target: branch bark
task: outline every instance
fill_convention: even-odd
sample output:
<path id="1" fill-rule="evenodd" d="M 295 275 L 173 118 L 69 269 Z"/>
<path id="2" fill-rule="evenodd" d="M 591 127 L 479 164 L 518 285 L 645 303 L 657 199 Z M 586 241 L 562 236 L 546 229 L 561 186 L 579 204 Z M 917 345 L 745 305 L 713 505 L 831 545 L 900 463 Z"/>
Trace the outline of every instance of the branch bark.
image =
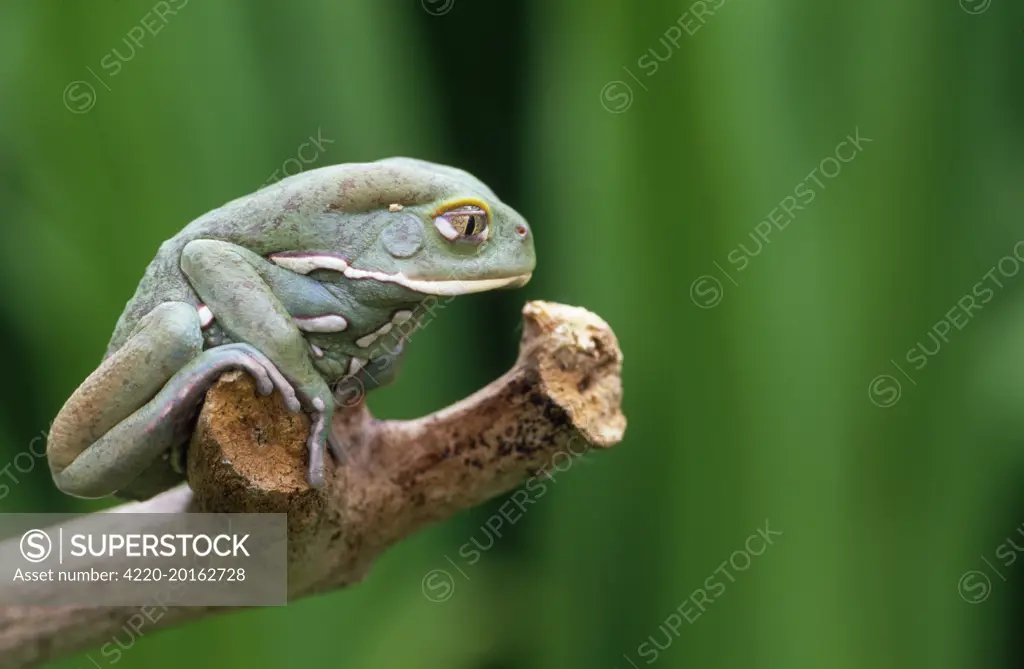
<path id="1" fill-rule="evenodd" d="M 358 583 L 384 550 L 423 527 L 510 490 L 530 476 L 551 468 L 556 458 L 580 456 L 584 449 L 611 447 L 622 438 L 626 422 L 621 410 L 621 352 L 614 334 L 605 322 L 585 309 L 544 302 L 530 302 L 523 309 L 524 326 L 518 361 L 506 374 L 460 402 L 428 416 L 411 421 L 376 421 L 362 402 L 338 412 L 333 427 L 346 446 L 347 462 L 328 468 L 327 487 L 317 492 L 305 483 L 305 438 L 308 433 L 308 417 L 289 413 L 278 396 L 258 397 L 251 379 L 242 373 L 226 374 L 208 394 L 189 452 L 188 484 L 146 501 L 118 506 L 111 512 L 282 512 L 288 515 L 290 600 Z M 13 669 L 28 667 L 110 641 L 133 618 L 141 615 L 139 607 L 0 607 L 0 666 Z M 179 624 L 226 609 L 177 606 L 146 622 L 147 631 Z"/>

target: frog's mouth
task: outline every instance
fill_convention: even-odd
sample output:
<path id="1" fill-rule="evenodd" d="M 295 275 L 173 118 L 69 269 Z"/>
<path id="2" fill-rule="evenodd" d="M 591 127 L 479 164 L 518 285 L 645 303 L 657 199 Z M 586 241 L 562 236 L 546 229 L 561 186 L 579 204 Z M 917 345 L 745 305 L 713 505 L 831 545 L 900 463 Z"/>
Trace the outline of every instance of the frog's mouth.
<path id="1" fill-rule="evenodd" d="M 304 275 L 319 269 L 335 271 L 341 273 L 347 278 L 355 280 L 367 279 L 397 284 L 417 293 L 440 296 L 454 296 L 481 292 L 503 288 L 515 288 L 522 287 L 530 280 L 532 273 L 496 278 L 468 280 L 450 279 L 422 279 L 409 277 L 402 273 L 388 273 L 351 267 L 346 259 L 339 255 L 327 253 L 311 253 L 286 252 L 268 255 L 268 259 L 286 269 Z"/>
<path id="2" fill-rule="evenodd" d="M 475 293 L 504 288 L 517 288 L 526 284 L 533 275 L 529 274 L 501 278 L 468 280 L 456 280 L 452 279 L 436 280 L 414 279 L 400 274 L 387 274 L 350 268 L 345 274 L 349 278 L 367 278 L 396 283 L 415 292 L 439 296 L 454 296 Z M 350 276 L 350 272 L 358 273 L 362 276 Z"/>

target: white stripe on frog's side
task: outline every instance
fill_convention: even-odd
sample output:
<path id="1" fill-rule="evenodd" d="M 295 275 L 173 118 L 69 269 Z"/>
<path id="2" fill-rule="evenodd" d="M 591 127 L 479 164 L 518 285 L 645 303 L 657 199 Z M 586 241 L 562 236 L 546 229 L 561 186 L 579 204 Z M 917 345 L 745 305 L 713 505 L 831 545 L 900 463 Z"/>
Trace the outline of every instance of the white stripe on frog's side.
<path id="1" fill-rule="evenodd" d="M 287 253 L 270 254 L 269 259 L 277 265 L 294 272 L 304 275 L 318 269 L 327 269 L 343 273 L 348 267 L 347 261 L 339 256 L 324 254 Z"/>
<path id="2" fill-rule="evenodd" d="M 293 320 L 298 328 L 304 332 L 323 333 L 332 333 L 344 331 L 348 326 L 348 322 L 343 316 L 336 314 L 329 314 L 327 315 L 312 317 L 293 317 Z"/>
<path id="3" fill-rule="evenodd" d="M 364 366 L 368 363 L 367 359 L 355 357 L 352 357 L 349 364 L 348 373 L 351 376 L 358 374 Z"/>
<path id="4" fill-rule="evenodd" d="M 399 310 L 392 315 L 391 321 L 383 325 L 375 331 L 356 339 L 355 344 L 361 348 L 367 348 L 371 346 L 382 337 L 390 333 L 395 326 L 399 326 L 409 321 L 413 316 L 413 312 L 408 310 Z"/>
<path id="5" fill-rule="evenodd" d="M 392 323 L 389 322 L 380 327 L 379 329 L 356 340 L 356 344 L 361 348 L 367 348 L 377 341 L 381 337 L 389 333 L 392 328 Z"/>
<path id="6" fill-rule="evenodd" d="M 200 322 L 201 330 L 204 330 L 210 327 L 214 322 L 215 318 L 210 309 L 204 304 L 199 304 L 197 307 L 197 311 Z"/>
<path id="7" fill-rule="evenodd" d="M 530 274 L 491 279 L 463 280 L 450 279 L 442 280 L 426 280 L 410 278 L 400 272 L 393 274 L 351 267 L 345 259 L 337 255 L 325 254 L 278 253 L 267 256 L 271 261 L 280 266 L 300 274 L 307 274 L 318 269 L 326 269 L 339 272 L 349 279 L 370 279 L 384 282 L 395 283 L 418 293 L 441 296 L 454 296 L 486 291 L 503 287 L 525 285 L 530 278 Z"/>
<path id="8" fill-rule="evenodd" d="M 393 327 L 401 325 L 409 321 L 413 316 L 413 312 L 408 310 L 399 310 L 394 313 L 391 318 L 391 322 L 386 323 L 375 331 L 357 339 L 355 343 L 361 348 L 366 348 L 372 345 L 380 338 L 390 333 Z"/>

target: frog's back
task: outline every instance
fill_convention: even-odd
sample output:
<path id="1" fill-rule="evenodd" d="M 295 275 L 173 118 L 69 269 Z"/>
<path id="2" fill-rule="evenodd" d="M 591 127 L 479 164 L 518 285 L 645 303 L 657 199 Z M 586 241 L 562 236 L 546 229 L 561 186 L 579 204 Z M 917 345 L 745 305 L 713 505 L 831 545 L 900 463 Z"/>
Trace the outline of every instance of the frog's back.
<path id="1" fill-rule="evenodd" d="M 235 199 L 198 217 L 161 245 L 156 256 L 147 268 L 134 295 L 128 303 L 118 322 L 108 347 L 108 354 L 120 348 L 141 319 L 160 303 L 177 300 L 198 306 L 199 300 L 180 267 L 181 252 L 189 242 L 198 239 L 215 239 L 239 244 L 261 255 L 284 249 L 301 247 L 310 230 L 310 221 L 323 213 L 353 213 L 385 207 L 394 202 L 413 204 L 433 201 L 450 188 L 452 183 L 469 179 L 485 188 L 469 174 L 458 169 L 409 158 L 390 158 L 371 163 L 353 163 L 332 165 L 296 174 L 250 194 Z"/>
<path id="2" fill-rule="evenodd" d="M 147 267 L 133 297 L 129 301 L 120 317 L 108 346 L 108 355 L 121 347 L 142 318 L 160 304 L 169 301 L 180 301 L 198 306 L 199 299 L 180 267 L 181 252 L 188 243 L 197 239 L 216 239 L 243 244 L 257 252 L 261 251 L 252 242 L 287 214 L 290 191 L 297 190 L 282 181 L 256 192 L 233 200 L 196 218 L 171 238 L 161 244 L 154 258 Z"/>

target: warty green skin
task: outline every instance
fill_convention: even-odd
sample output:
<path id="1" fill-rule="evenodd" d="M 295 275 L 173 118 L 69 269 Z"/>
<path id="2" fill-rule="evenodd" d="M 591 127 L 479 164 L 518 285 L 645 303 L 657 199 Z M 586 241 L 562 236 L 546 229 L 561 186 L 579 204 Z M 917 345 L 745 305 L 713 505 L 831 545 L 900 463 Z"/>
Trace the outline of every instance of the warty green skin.
<path id="1" fill-rule="evenodd" d="M 252 373 L 262 394 L 279 391 L 290 408 L 310 413 L 309 482 L 316 487 L 324 483 L 324 449 L 341 458 L 341 445 L 327 438 L 334 406 L 395 378 L 404 340 L 435 304 L 458 294 L 525 284 L 536 265 L 532 236 L 526 221 L 475 177 L 457 168 L 406 158 L 391 158 L 372 163 L 334 165 L 298 174 L 202 215 L 161 246 L 117 324 L 103 362 L 72 395 L 55 420 L 46 447 L 56 485 L 72 496 L 148 498 L 183 480 L 183 456 L 202 397 L 219 375 L 232 368 Z M 435 215 L 470 202 L 489 212 L 489 236 L 479 245 L 448 240 L 434 226 Z M 311 326 L 326 317 L 343 317 L 344 328 Z"/>

